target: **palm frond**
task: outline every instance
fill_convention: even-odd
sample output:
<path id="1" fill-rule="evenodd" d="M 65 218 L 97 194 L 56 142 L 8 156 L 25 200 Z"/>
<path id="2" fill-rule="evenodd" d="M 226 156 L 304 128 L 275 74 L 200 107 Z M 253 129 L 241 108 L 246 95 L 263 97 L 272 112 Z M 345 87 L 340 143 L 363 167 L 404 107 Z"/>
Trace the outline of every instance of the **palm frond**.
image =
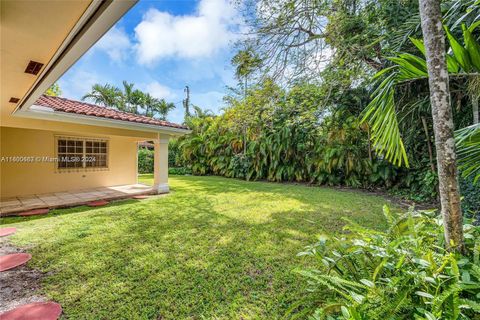
<path id="1" fill-rule="evenodd" d="M 462 176 L 465 177 L 474 176 L 474 183 L 478 182 L 480 178 L 480 124 L 476 124 L 456 131 L 455 134 L 459 168 L 462 173 Z"/>
<path id="2" fill-rule="evenodd" d="M 398 166 L 409 166 L 408 159 L 402 139 L 399 126 L 400 119 L 398 119 L 395 100 L 395 90 L 397 85 L 427 78 L 428 76 L 425 58 L 406 53 L 400 53 L 393 57 L 387 58 L 396 65 L 384 69 L 378 72 L 373 79 L 379 83 L 372 95 L 372 99 L 364 111 L 363 121 L 367 121 L 371 129 L 371 139 L 376 152 L 383 155 L 390 162 Z M 451 33 L 449 27 L 445 27 L 452 53 L 446 55 L 448 72 L 453 76 L 461 72 L 463 76 L 477 77 L 480 64 L 480 45 L 471 33 L 480 23 L 474 23 L 468 27 L 462 24 L 463 34 L 463 44 Z M 472 152 L 474 158 L 478 150 L 473 150 L 472 141 L 468 143 L 459 145 L 464 161 L 465 174 L 471 174 L 477 170 L 472 168 L 468 157 L 464 152 Z M 424 56 L 425 52 L 423 41 L 410 38 L 412 42 Z"/>

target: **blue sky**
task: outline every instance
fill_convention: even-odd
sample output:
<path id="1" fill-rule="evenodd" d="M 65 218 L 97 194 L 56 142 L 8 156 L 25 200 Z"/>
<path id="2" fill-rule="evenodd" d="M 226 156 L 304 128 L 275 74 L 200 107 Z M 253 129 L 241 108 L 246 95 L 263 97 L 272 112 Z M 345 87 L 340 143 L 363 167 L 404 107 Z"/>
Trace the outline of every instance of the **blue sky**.
<path id="1" fill-rule="evenodd" d="M 184 86 L 189 85 L 191 92 L 191 102 L 203 108 L 210 109 L 217 113 L 222 106 L 222 98 L 226 90 L 226 86 L 234 86 L 236 82 L 230 62 L 233 52 L 232 45 L 239 36 L 241 25 L 241 19 L 228 0 L 169 0 L 145 1 L 141 0 L 69 70 L 64 74 L 58 82 L 61 88 L 63 97 L 79 100 L 96 83 L 104 84 L 109 83 L 120 87 L 123 80 L 134 83 L 136 87 L 150 93 L 154 96 L 176 104 L 176 109 L 170 113 L 168 121 L 183 122 L 183 109 L 181 101 L 184 97 Z"/>

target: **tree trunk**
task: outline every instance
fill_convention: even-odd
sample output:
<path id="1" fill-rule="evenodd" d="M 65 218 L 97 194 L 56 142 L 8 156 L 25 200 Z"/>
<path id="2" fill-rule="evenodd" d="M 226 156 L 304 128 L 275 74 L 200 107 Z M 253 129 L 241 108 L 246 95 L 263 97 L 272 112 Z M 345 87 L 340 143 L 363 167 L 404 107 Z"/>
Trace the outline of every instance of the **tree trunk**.
<path id="1" fill-rule="evenodd" d="M 429 80 L 430 97 L 434 128 L 439 185 L 439 192 L 441 204 L 441 210 L 444 222 L 444 232 L 446 243 L 446 247 L 450 250 L 464 251 L 463 228 L 463 219 L 460 204 L 460 197 L 457 176 L 456 158 L 454 134 L 453 116 L 450 103 L 449 80 L 446 63 L 445 48 L 445 39 L 443 27 L 441 20 L 440 0 L 419 0 L 420 8 L 421 24 L 425 46 Z"/>

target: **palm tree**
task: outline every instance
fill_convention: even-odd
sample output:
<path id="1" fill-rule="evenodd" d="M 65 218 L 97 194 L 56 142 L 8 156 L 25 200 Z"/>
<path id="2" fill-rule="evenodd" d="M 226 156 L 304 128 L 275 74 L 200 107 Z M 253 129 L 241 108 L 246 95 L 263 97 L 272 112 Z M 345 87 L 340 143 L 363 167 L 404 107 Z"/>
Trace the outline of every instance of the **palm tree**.
<path id="1" fill-rule="evenodd" d="M 89 100 L 96 104 L 101 105 L 105 107 L 116 108 L 120 109 L 122 93 L 118 88 L 112 85 L 108 84 L 102 85 L 98 84 L 94 84 L 90 92 L 86 94 L 82 97 L 82 100 Z"/>
<path id="2" fill-rule="evenodd" d="M 145 113 L 144 114 L 149 117 L 153 117 L 155 115 L 155 111 L 154 111 L 156 107 L 155 107 L 159 102 L 160 101 L 156 98 L 155 98 L 148 93 L 143 93 L 143 107 L 145 111 Z"/>
<path id="3" fill-rule="evenodd" d="M 102 106 L 115 108 L 121 111 L 129 112 L 137 114 L 143 114 L 150 117 L 157 117 L 163 120 L 165 120 L 169 112 L 175 108 L 175 104 L 166 102 L 164 99 L 158 99 L 150 95 L 150 94 L 134 88 L 134 84 L 123 80 L 123 91 L 109 84 L 102 85 L 98 84 L 93 85 L 91 92 L 83 96 L 82 100 L 88 99 Z"/>
<path id="4" fill-rule="evenodd" d="M 212 110 L 208 109 L 201 109 L 199 106 L 193 105 L 192 106 L 194 110 L 194 116 L 197 118 L 201 118 L 212 117 L 214 114 Z"/>
<path id="5" fill-rule="evenodd" d="M 383 154 L 388 160 L 399 166 L 403 164 L 408 165 L 408 159 L 400 133 L 398 113 L 396 109 L 395 94 L 396 87 L 408 83 L 429 79 L 425 56 L 426 50 L 423 41 L 411 38 L 412 42 L 422 54 L 422 57 L 407 53 L 401 53 L 394 57 L 389 58 L 395 65 L 384 69 L 377 73 L 374 78 L 379 84 L 373 93 L 373 98 L 365 110 L 363 121 L 368 121 L 372 131 L 372 141 L 377 153 Z M 452 53 L 446 54 L 447 68 L 450 79 L 461 78 L 468 78 L 470 83 L 475 83 L 480 75 L 480 44 L 473 36 L 473 31 L 480 26 L 480 21 L 468 26 L 463 25 L 463 41 L 458 41 L 446 26 L 445 29 Z M 473 124 L 473 129 L 465 131 L 473 135 L 476 130 L 480 130 L 480 125 Z M 476 174 L 476 180 L 480 175 L 480 164 L 470 174 Z M 462 141 L 469 140 L 464 134 Z M 418 108 L 420 104 L 412 106 Z M 476 100 L 475 95 L 471 100 Z M 475 162 L 480 163 L 480 159 Z"/>
<path id="6" fill-rule="evenodd" d="M 143 97 L 143 109 L 145 110 L 144 115 L 151 117 L 156 117 L 162 120 L 166 120 L 168 113 L 175 108 L 175 104 L 166 102 L 164 99 L 158 99 L 152 96 L 148 93 L 142 93 Z"/>
<path id="7" fill-rule="evenodd" d="M 439 183 L 439 191 L 444 227 L 445 240 L 447 248 L 465 252 L 463 233 L 463 218 L 460 203 L 460 196 L 458 178 L 458 173 L 456 165 L 456 152 L 454 142 L 454 127 L 449 86 L 449 81 L 445 48 L 444 31 L 437 26 L 442 25 L 440 0 L 420 0 L 420 11 L 425 49 L 426 64 L 428 73 L 431 105 L 434 128 L 437 159 L 437 167 Z M 464 55 L 460 45 L 457 41 L 458 48 L 453 51 L 462 52 L 462 55 L 457 55 L 457 60 L 464 70 L 468 72 L 471 68 L 464 59 L 472 58 L 468 51 L 469 40 L 475 41 L 471 33 L 464 33 L 466 46 Z M 447 33 L 453 48 L 455 44 L 447 27 Z M 480 62 L 480 49 L 477 53 L 478 62 Z M 476 43 L 478 50 L 480 46 Z"/>
<path id="8" fill-rule="evenodd" d="M 248 81 L 249 77 L 253 74 L 255 70 L 259 68 L 261 64 L 261 60 L 255 52 L 250 47 L 245 49 L 241 50 L 232 58 L 231 62 L 235 67 L 235 75 L 239 80 L 244 82 L 244 94 L 246 98 L 248 87 Z"/>
<path id="9" fill-rule="evenodd" d="M 441 22 L 439 0 L 421 0 L 422 27 L 425 41 L 410 39 L 423 55 L 423 58 L 406 52 L 388 59 L 395 64 L 379 72 L 373 78 L 382 80 L 373 93 L 373 98 L 365 111 L 364 120 L 368 121 L 372 129 L 372 141 L 377 152 L 382 154 L 389 160 L 397 165 L 408 164 L 408 158 L 401 138 L 395 100 L 395 91 L 397 86 L 416 81 L 428 79 L 430 90 L 430 102 L 434 126 L 437 157 L 437 168 L 439 180 L 439 192 L 445 226 L 445 236 L 447 248 L 463 250 L 462 222 L 457 177 L 455 145 L 451 143 L 453 139 L 453 117 L 450 104 L 449 79 L 461 77 L 475 82 L 480 72 L 480 44 L 473 34 L 475 28 L 479 26 L 480 22 L 476 22 L 468 26 L 462 25 L 463 41 L 457 40 L 446 25 L 445 30 L 451 49 L 451 54 L 444 51 L 444 36 L 442 30 L 438 30 L 437 25 L 431 25 L 435 19 Z M 480 152 L 472 152 L 480 147 L 480 124 L 474 124 L 473 126 L 457 131 L 457 145 L 459 149 L 459 163 L 464 175 L 476 175 L 475 180 L 480 177 Z M 442 52 L 438 53 L 438 48 L 442 48 Z M 445 65 L 444 73 L 441 65 Z M 454 243 L 452 247 L 450 240 Z"/>
<path id="10" fill-rule="evenodd" d="M 138 89 L 134 89 L 134 83 L 128 83 L 125 79 L 122 83 L 123 85 L 122 101 L 121 105 L 121 110 L 124 111 L 139 114 L 139 109 L 144 103 L 143 101 L 144 97 L 144 93 Z"/>
<path id="11" fill-rule="evenodd" d="M 171 110 L 175 109 L 175 104 L 170 102 L 170 103 L 165 101 L 164 99 L 160 99 L 155 105 L 155 110 L 156 114 L 158 114 L 160 119 L 162 120 L 166 120 L 168 114 Z"/>

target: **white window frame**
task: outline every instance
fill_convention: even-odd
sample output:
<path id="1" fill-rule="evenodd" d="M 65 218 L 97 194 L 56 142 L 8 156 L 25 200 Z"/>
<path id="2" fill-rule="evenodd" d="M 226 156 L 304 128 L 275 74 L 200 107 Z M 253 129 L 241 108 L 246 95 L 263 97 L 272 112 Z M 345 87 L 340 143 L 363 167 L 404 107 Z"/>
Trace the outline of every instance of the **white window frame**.
<path id="1" fill-rule="evenodd" d="M 54 144 L 55 152 L 55 156 L 58 160 L 61 155 L 59 153 L 59 140 L 67 140 L 82 141 L 82 154 L 78 153 L 82 158 L 82 167 L 68 167 L 64 168 L 59 166 L 60 161 L 55 162 L 55 170 L 58 172 L 67 172 L 90 171 L 100 171 L 109 170 L 109 157 L 110 151 L 109 144 L 109 139 L 105 138 L 97 137 L 90 137 L 68 136 L 55 136 L 55 146 Z M 92 167 L 87 166 L 86 162 L 87 157 L 86 144 L 88 142 L 103 142 L 106 144 L 105 161 L 105 166 L 99 167 L 96 166 Z M 96 154 L 99 155 L 104 155 L 102 154 Z"/>

